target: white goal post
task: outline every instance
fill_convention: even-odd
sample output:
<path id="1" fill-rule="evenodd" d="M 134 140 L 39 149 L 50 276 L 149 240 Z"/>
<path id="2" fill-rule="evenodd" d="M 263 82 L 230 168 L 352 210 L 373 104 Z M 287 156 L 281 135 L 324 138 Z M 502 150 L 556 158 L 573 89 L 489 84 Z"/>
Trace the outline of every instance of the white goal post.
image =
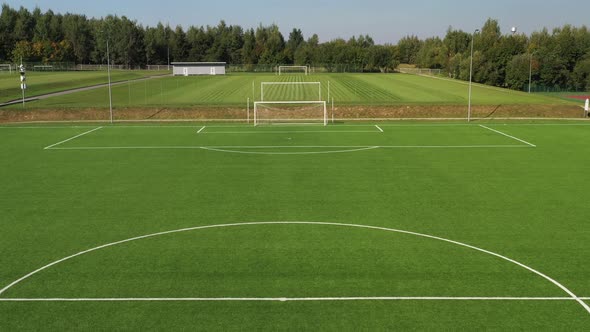
<path id="1" fill-rule="evenodd" d="M 254 126 L 264 123 L 303 123 L 308 124 L 312 123 L 328 125 L 328 115 L 326 101 L 260 101 L 254 103 Z"/>
<path id="2" fill-rule="evenodd" d="M 7 69 L 10 74 L 12 74 L 12 65 L 10 64 L 0 64 L 0 71 L 2 71 L 7 70 L 4 68 L 8 68 Z"/>
<path id="3" fill-rule="evenodd" d="M 305 72 L 306 77 L 309 73 L 309 67 L 307 66 L 279 66 L 278 70 L 278 74 L 281 75 L 285 72 L 294 71 L 296 70 Z"/>
<path id="4" fill-rule="evenodd" d="M 274 86 L 280 86 L 295 87 L 299 86 L 306 87 L 306 86 L 310 87 L 317 86 L 317 96 L 313 96 L 313 101 L 317 101 L 315 99 L 316 97 L 318 102 L 322 100 L 321 87 L 321 82 L 261 82 L 261 101 L 265 101 L 265 87 Z M 278 101 L 282 100 L 283 101 L 287 100 L 288 101 L 294 101 L 294 98 L 291 96 L 279 96 Z M 309 100 L 311 99 L 301 99 L 304 100 Z M 315 95 L 315 90 L 314 93 Z"/>

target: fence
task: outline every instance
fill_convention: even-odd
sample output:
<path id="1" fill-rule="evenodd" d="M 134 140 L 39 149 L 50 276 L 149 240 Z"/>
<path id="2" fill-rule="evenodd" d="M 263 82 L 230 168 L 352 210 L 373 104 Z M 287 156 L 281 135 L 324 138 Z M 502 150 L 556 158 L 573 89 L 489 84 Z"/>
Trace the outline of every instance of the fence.
<path id="1" fill-rule="evenodd" d="M 442 70 L 440 69 L 419 68 L 418 68 L 399 67 L 398 70 L 399 72 L 409 74 L 422 75 L 437 76 L 442 74 Z"/>

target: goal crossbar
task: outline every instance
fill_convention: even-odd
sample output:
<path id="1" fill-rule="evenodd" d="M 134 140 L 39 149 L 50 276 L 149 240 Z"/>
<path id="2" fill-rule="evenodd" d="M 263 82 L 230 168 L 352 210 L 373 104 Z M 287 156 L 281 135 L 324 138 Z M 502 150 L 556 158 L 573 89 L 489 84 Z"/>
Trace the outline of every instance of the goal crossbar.
<path id="1" fill-rule="evenodd" d="M 326 101 L 266 101 L 268 102 L 263 101 L 254 102 L 254 126 L 258 126 L 260 122 L 259 111 L 261 105 L 319 105 L 322 109 L 323 113 L 323 117 L 322 121 L 324 126 L 328 126 L 328 120 L 327 105 Z M 301 119 L 297 119 L 297 121 L 301 121 Z"/>

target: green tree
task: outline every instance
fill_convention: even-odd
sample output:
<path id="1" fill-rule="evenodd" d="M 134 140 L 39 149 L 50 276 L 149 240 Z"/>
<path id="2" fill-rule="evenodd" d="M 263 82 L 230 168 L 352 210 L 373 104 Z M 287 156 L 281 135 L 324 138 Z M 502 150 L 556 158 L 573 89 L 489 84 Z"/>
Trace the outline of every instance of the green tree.
<path id="1" fill-rule="evenodd" d="M 400 56 L 401 63 L 408 64 L 416 64 L 418 52 L 421 50 L 422 43 L 417 36 L 406 36 L 401 39 L 398 43 L 398 47 Z"/>
<path id="2" fill-rule="evenodd" d="M 301 45 L 305 42 L 304 37 L 301 30 L 294 28 L 290 34 L 289 33 L 289 38 L 286 44 L 285 51 L 285 57 L 288 64 L 293 64 L 295 61 L 295 54 Z"/>

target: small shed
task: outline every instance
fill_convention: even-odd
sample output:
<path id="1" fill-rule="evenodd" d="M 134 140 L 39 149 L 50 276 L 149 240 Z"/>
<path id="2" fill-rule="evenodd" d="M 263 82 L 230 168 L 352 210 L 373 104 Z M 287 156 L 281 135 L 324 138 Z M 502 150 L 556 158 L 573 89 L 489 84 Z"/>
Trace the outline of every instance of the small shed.
<path id="1" fill-rule="evenodd" d="M 183 76 L 206 75 L 226 75 L 226 62 L 172 62 L 173 68 L 173 76 Z"/>

